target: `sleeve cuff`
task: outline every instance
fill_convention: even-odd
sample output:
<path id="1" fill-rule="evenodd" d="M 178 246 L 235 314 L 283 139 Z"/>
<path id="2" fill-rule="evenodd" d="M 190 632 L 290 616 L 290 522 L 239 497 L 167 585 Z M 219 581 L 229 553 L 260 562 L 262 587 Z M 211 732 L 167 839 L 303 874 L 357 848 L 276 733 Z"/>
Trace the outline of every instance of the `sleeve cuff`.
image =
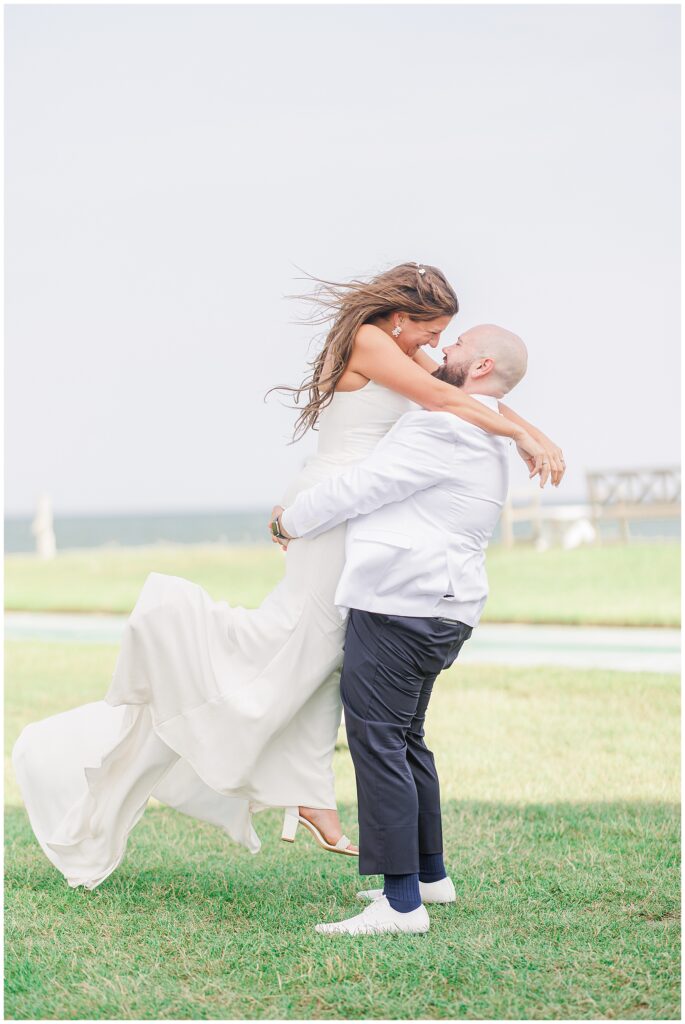
<path id="1" fill-rule="evenodd" d="M 289 509 L 285 509 L 281 514 L 280 518 L 281 526 L 293 539 L 297 539 L 297 533 L 290 523 Z"/>

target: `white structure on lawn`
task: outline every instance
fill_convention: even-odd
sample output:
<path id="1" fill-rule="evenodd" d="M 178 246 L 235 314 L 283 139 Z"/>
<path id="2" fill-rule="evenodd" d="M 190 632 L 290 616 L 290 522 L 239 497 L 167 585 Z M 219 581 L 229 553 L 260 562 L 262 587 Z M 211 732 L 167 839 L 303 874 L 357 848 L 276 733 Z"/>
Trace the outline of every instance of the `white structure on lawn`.
<path id="1" fill-rule="evenodd" d="M 49 495 L 43 494 L 38 499 L 37 511 L 32 523 L 31 530 L 36 540 L 36 554 L 43 559 L 49 559 L 54 558 L 56 551 L 56 539 L 53 526 L 53 514 Z"/>

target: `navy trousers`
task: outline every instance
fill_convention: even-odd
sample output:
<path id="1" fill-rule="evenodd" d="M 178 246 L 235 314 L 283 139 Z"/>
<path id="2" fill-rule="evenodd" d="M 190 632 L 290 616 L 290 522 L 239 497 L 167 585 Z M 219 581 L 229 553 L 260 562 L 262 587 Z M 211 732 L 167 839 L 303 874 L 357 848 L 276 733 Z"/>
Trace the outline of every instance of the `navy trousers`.
<path id="1" fill-rule="evenodd" d="M 419 855 L 442 853 L 442 834 L 439 782 L 433 755 L 424 742 L 424 721 L 436 675 L 453 663 L 463 643 L 470 637 L 473 628 L 463 623 L 428 617 L 395 616 L 350 609 L 346 631 L 341 686 L 347 734 L 357 782 L 360 842 L 359 874 L 410 874 L 419 872 Z"/>

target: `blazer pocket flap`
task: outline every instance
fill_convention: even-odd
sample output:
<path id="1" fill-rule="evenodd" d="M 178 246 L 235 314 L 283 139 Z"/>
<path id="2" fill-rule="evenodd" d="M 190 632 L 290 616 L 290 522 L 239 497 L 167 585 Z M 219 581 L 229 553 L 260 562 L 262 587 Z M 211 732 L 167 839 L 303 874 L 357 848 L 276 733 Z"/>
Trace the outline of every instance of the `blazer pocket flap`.
<path id="1" fill-rule="evenodd" d="M 402 533 L 380 529 L 365 528 L 354 533 L 353 539 L 363 541 L 386 544 L 392 546 L 407 549 L 413 548 L 413 542 L 411 538 Z"/>

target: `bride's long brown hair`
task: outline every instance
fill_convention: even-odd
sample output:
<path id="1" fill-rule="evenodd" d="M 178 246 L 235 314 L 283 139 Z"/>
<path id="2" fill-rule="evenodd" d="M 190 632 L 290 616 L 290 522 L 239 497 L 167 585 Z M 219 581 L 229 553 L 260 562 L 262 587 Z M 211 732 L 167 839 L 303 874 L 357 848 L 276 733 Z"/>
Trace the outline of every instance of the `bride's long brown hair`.
<path id="1" fill-rule="evenodd" d="M 457 296 L 442 272 L 434 266 L 412 263 L 403 263 L 368 280 L 354 280 L 345 283 L 333 282 L 307 275 L 317 286 L 312 293 L 293 297 L 311 302 L 318 310 L 302 323 L 321 325 L 333 321 L 320 352 L 308 365 L 313 368 L 299 387 L 283 385 L 268 390 L 290 392 L 297 407 L 302 396 L 306 394 L 307 400 L 295 423 L 293 441 L 300 439 L 308 429 L 315 428 L 321 411 L 332 401 L 334 390 L 348 363 L 356 334 L 361 326 L 397 311 L 405 312 L 411 320 L 424 321 L 457 314 L 459 307 Z M 326 377 L 322 377 L 324 364 L 330 356 L 331 369 Z"/>

